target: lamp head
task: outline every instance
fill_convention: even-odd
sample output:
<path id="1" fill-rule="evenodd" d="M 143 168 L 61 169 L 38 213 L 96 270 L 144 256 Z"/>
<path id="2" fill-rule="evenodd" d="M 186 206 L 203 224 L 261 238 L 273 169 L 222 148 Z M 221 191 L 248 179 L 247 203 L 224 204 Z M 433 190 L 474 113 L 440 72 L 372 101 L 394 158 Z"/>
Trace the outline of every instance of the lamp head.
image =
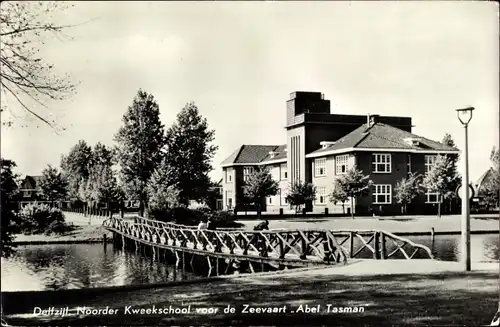
<path id="1" fill-rule="evenodd" d="M 473 107 L 466 107 L 468 108 L 456 109 L 458 118 L 460 122 L 464 125 L 466 125 L 471 121 L 472 117 L 473 110 L 475 110 L 475 108 Z"/>

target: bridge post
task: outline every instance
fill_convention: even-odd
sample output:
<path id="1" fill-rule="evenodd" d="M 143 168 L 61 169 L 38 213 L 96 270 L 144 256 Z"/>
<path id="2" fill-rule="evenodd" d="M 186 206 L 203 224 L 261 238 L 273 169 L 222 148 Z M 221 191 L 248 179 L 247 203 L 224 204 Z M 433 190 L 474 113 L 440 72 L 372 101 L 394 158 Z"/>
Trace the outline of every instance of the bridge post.
<path id="1" fill-rule="evenodd" d="M 307 256 L 308 248 L 307 240 L 302 237 L 301 242 L 301 252 L 300 259 L 305 260 Z"/>
<path id="2" fill-rule="evenodd" d="M 328 263 L 330 262 L 330 258 L 332 254 L 331 252 L 330 241 L 327 236 L 326 232 L 323 232 L 322 235 L 323 240 L 324 256 L 323 261 L 327 262 Z"/>
<path id="3" fill-rule="evenodd" d="M 381 239 L 380 237 L 381 245 L 381 259 L 384 260 L 386 259 L 387 255 L 386 250 L 387 252 L 386 245 L 386 237 L 384 233 L 382 231 L 381 233 Z"/>
<path id="4" fill-rule="evenodd" d="M 176 261 L 175 265 L 178 270 L 180 267 L 180 261 L 181 259 L 179 255 L 178 251 L 174 251 L 176 257 Z"/>
<path id="5" fill-rule="evenodd" d="M 379 237 L 379 233 L 380 232 L 376 231 L 374 233 L 374 249 L 373 258 L 377 260 L 379 259 L 380 249 Z"/>
<path id="6" fill-rule="evenodd" d="M 211 257 L 209 256 L 207 256 L 207 260 L 209 268 L 208 271 L 207 277 L 210 277 L 211 276 L 212 268 Z"/>
<path id="7" fill-rule="evenodd" d="M 349 231 L 349 258 L 353 258 L 354 250 L 354 239 L 355 233 L 351 231 L 350 233 Z"/>
<path id="8" fill-rule="evenodd" d="M 182 257 L 182 273 L 184 277 L 185 274 L 185 252 L 183 251 L 181 251 Z"/>
<path id="9" fill-rule="evenodd" d="M 194 260 L 195 256 L 193 254 L 190 259 L 190 263 L 191 271 L 193 272 L 195 271 L 194 264 Z"/>

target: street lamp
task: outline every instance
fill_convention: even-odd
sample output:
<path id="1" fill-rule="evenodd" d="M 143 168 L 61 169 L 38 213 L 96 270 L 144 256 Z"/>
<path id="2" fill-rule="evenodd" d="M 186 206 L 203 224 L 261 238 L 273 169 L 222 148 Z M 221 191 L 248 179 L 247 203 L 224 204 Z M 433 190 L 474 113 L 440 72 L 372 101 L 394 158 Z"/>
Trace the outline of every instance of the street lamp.
<path id="1" fill-rule="evenodd" d="M 470 236 L 470 209 L 469 186 L 468 148 L 468 125 L 472 118 L 474 107 L 469 107 L 461 109 L 457 109 L 457 117 L 464 127 L 465 135 L 464 166 L 464 175 L 462 183 L 462 209 L 461 232 L 461 244 L 462 242 L 461 261 L 464 265 L 463 267 L 465 271 L 471 271 L 471 259 Z"/>

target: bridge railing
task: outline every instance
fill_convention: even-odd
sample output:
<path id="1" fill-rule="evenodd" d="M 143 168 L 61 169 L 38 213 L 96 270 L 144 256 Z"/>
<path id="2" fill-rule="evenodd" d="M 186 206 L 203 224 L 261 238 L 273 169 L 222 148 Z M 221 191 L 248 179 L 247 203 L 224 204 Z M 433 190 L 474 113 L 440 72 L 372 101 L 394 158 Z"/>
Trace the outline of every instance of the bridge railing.
<path id="1" fill-rule="evenodd" d="M 327 262 L 345 262 L 349 258 L 400 259 L 434 258 L 428 247 L 385 231 L 375 230 L 358 231 L 344 230 L 283 230 L 253 231 L 238 229 L 199 230 L 195 227 L 163 222 L 138 217 L 129 222 L 119 218 L 111 218 L 106 221 L 105 225 L 126 234 L 145 241 L 177 247 L 220 253 L 238 254 L 248 256 L 273 257 L 281 259 L 290 258 L 296 258 L 300 260 L 321 260 Z"/>

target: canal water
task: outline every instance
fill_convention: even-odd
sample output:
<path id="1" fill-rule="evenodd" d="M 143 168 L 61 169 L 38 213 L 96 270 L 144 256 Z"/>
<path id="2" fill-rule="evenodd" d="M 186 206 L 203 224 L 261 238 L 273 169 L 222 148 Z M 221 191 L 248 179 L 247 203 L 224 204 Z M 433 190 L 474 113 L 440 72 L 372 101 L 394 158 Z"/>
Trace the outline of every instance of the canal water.
<path id="1" fill-rule="evenodd" d="M 199 278 L 193 274 L 187 272 L 183 273 L 172 265 L 168 265 L 162 262 L 155 261 L 151 258 L 130 252 L 113 249 L 112 244 L 102 245 L 104 244 L 56 244 L 52 245 L 36 245 L 18 246 L 16 254 L 11 258 L 6 259 L 2 258 L 1 281 L 1 291 L 27 291 L 71 289 L 146 284 Z"/>
<path id="2" fill-rule="evenodd" d="M 19 246 L 15 256 L 8 259 L 2 259 L 1 280 L 1 291 L 19 291 L 54 290 L 142 284 L 148 284 L 168 281 L 194 279 L 202 277 L 187 272 L 183 274 L 173 266 L 162 262 L 154 261 L 149 257 L 145 257 L 134 253 L 114 250 L 111 244 L 74 244 L 70 245 L 41 245 Z M 448 261 L 457 261 L 460 256 L 460 235 L 448 236 L 437 235 L 433 242 L 430 236 L 406 237 L 411 240 L 429 247 L 437 259 Z M 499 234 L 494 234 L 471 236 L 471 251 L 472 261 L 478 262 L 499 261 Z"/>

